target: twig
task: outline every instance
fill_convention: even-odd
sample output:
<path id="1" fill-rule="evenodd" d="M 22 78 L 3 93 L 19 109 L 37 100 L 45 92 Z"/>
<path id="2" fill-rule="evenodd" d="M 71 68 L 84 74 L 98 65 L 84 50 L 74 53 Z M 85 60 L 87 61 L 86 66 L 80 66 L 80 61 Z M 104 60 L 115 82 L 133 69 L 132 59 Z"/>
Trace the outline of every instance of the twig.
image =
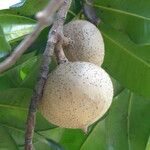
<path id="1" fill-rule="evenodd" d="M 55 52 L 57 59 L 58 64 L 61 64 L 67 62 L 68 60 L 65 55 L 63 50 L 63 46 L 62 46 L 61 42 L 58 42 L 55 48 Z"/>
<path id="2" fill-rule="evenodd" d="M 41 68 L 37 84 L 34 91 L 32 96 L 28 114 L 26 131 L 25 138 L 25 150 L 33 150 L 33 145 L 32 141 L 34 132 L 35 124 L 36 112 L 38 105 L 43 93 L 43 89 L 47 79 L 48 74 L 48 70 L 49 70 L 48 66 L 51 61 L 51 57 L 53 54 L 56 44 L 59 43 L 60 39 L 60 37 L 63 38 L 63 24 L 70 6 L 71 0 L 65 0 L 64 4 L 62 6 L 59 10 L 57 14 L 57 17 L 53 24 L 53 25 L 49 33 L 47 44 L 46 48 L 43 55 L 43 61 L 41 65 Z"/>
<path id="3" fill-rule="evenodd" d="M 63 29 L 61 29 L 60 32 L 61 33 L 58 37 L 58 41 L 55 47 L 55 53 L 57 60 L 58 64 L 61 64 L 67 62 L 68 60 L 65 55 L 63 48 L 67 46 L 68 46 L 68 45 L 70 41 L 70 39 L 66 38 L 61 31 L 63 31 Z"/>
<path id="4" fill-rule="evenodd" d="M 38 23 L 37 24 L 34 30 L 31 35 L 28 35 L 14 50 L 11 55 L 2 62 L 0 64 L 0 73 L 4 72 L 6 70 L 15 64 L 16 62 L 20 57 L 30 46 L 36 39 L 43 28 L 49 24 L 53 23 L 52 22 L 52 18 L 55 11 L 56 12 L 60 6 L 63 2 L 65 0 L 51 0 L 47 7 L 42 11 L 37 14 Z"/>
<path id="5" fill-rule="evenodd" d="M 82 2 L 83 6 L 83 10 L 84 14 L 90 22 L 96 25 L 97 26 L 100 22 L 100 18 L 97 17 L 95 9 L 93 7 L 93 0 L 83 0 Z"/>

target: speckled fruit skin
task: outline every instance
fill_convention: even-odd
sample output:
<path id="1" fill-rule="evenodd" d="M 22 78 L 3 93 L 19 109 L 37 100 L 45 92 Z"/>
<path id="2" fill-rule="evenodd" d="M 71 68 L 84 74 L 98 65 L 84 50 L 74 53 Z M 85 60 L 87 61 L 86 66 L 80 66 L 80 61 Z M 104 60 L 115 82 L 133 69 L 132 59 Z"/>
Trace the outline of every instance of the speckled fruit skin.
<path id="1" fill-rule="evenodd" d="M 76 20 L 71 22 L 70 22 L 64 26 L 64 35 L 69 38 L 71 39 L 70 45 L 65 49 L 65 53 L 67 57 L 70 61 L 81 61 L 90 62 L 100 66 L 103 62 L 104 56 L 104 44 L 102 36 L 100 32 L 97 28 L 96 26 L 89 22 L 84 20 Z"/>
<path id="2" fill-rule="evenodd" d="M 101 68 L 94 64 L 87 62 L 70 62 L 63 64 L 59 65 L 55 71 L 49 74 L 48 80 L 47 80 L 43 96 L 39 109 L 43 116 L 50 122 L 58 126 L 66 128 L 77 128 L 86 129 L 90 125 L 96 121 L 103 116 L 110 106 L 112 101 L 113 93 L 113 88 L 111 80 L 107 73 Z"/>

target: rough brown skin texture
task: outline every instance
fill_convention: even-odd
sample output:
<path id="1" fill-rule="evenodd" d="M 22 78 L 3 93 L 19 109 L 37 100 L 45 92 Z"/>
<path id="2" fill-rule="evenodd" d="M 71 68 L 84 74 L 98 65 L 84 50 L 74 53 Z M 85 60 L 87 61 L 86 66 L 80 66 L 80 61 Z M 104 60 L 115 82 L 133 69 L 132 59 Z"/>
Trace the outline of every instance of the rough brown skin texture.
<path id="1" fill-rule="evenodd" d="M 107 73 L 101 68 L 91 63 L 85 62 L 70 62 L 63 64 L 59 65 L 55 71 L 49 74 L 49 76 L 45 88 L 43 95 L 43 98 L 40 105 L 39 109 L 44 117 L 50 122 L 58 126 L 66 128 L 80 128 L 86 130 L 87 127 L 96 121 L 103 116 L 110 106 L 112 101 L 113 93 L 113 88 L 111 80 Z"/>
<path id="2" fill-rule="evenodd" d="M 66 46 L 65 53 L 67 57 L 70 61 L 81 61 L 90 62 L 95 64 L 99 66 L 103 63 L 104 55 L 104 44 L 102 36 L 100 32 L 97 28 L 96 26 L 89 22 L 84 20 L 77 20 L 70 22 L 64 26 L 64 35 L 72 40 L 67 48 Z"/>

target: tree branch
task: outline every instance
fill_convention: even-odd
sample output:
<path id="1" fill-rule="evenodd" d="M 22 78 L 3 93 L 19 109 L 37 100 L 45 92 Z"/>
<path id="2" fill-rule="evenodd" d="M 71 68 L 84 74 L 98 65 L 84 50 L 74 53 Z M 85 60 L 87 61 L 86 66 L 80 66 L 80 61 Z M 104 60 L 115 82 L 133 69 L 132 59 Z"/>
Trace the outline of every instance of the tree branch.
<path id="1" fill-rule="evenodd" d="M 46 82 L 49 70 L 49 68 L 48 66 L 51 61 L 51 58 L 53 54 L 55 47 L 60 40 L 60 37 L 63 38 L 63 27 L 64 21 L 65 19 L 71 3 L 71 0 L 65 0 L 64 4 L 62 6 L 59 11 L 58 11 L 56 20 L 55 20 L 51 29 L 49 33 L 48 39 L 45 51 L 44 52 L 42 61 L 41 68 L 37 84 L 35 88 L 32 96 L 28 114 L 27 121 L 26 131 L 25 138 L 25 150 L 33 150 L 33 144 L 32 140 L 34 132 L 36 115 L 36 112 L 38 105 L 43 93 L 43 89 Z"/>
<path id="2" fill-rule="evenodd" d="M 15 64 L 16 62 L 20 57 L 30 46 L 36 39 L 43 28 L 49 24 L 53 23 L 52 22 L 52 19 L 53 15 L 58 9 L 63 2 L 65 0 L 51 0 L 47 7 L 42 11 L 37 14 L 37 16 L 38 22 L 34 30 L 31 35 L 28 35 L 14 50 L 11 55 L 2 62 L 0 64 L 0 73 L 4 72 L 6 70 Z"/>

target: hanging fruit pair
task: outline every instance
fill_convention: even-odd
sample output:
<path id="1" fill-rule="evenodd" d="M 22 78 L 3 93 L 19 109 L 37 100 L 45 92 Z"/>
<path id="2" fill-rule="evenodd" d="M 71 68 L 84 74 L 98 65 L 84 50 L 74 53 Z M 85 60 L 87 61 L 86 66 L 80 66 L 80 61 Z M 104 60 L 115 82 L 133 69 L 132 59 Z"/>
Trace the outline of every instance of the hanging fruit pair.
<path id="1" fill-rule="evenodd" d="M 113 86 L 110 78 L 108 74 L 99 66 L 103 63 L 104 55 L 104 43 L 100 31 L 94 25 L 87 21 L 80 20 L 76 20 L 69 23 L 64 26 L 64 35 L 71 40 L 70 44 L 64 50 L 69 62 L 64 63 L 59 65 L 52 73 L 50 73 L 47 81 L 45 87 L 42 100 L 39 109 L 44 117 L 50 122 L 58 126 L 66 128 L 79 128 L 85 131 L 87 130 L 87 127 L 96 121 L 104 115 L 110 106 L 112 101 L 113 95 Z"/>

